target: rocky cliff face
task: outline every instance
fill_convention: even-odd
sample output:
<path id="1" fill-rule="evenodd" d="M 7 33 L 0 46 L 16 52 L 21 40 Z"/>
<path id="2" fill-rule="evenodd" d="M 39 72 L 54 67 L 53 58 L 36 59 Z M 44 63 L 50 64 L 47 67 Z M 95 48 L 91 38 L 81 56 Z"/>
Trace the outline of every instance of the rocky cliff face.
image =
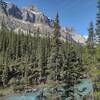
<path id="1" fill-rule="evenodd" d="M 22 19 L 22 13 L 18 7 L 16 5 L 9 3 L 1 1 L 0 2 L 0 14 L 6 14 L 8 17 L 8 15 L 19 19 Z"/>
<path id="2" fill-rule="evenodd" d="M 0 13 L 2 14 L 6 14 L 7 16 L 11 16 L 20 20 L 27 21 L 33 23 L 39 23 L 48 24 L 49 26 L 50 22 L 50 19 L 47 19 L 49 18 L 42 13 L 43 12 L 38 11 L 38 9 L 36 7 L 32 6 L 31 6 L 24 8 L 20 9 L 15 5 L 14 4 L 1 1 L 0 2 Z"/>
<path id="3" fill-rule="evenodd" d="M 29 7 L 21 9 L 22 15 L 22 17 L 24 21 L 28 21 L 32 23 L 40 23 L 50 25 L 50 19 L 47 19 L 49 18 L 42 13 L 43 12 L 38 11 L 36 7 L 32 6 Z"/>
<path id="4" fill-rule="evenodd" d="M 27 32 L 33 33 L 34 32 L 38 29 L 41 31 L 41 34 L 42 32 L 44 36 L 45 34 L 43 33 L 49 33 L 50 35 L 53 31 L 53 20 L 50 19 L 41 12 L 34 6 L 31 6 L 20 9 L 15 5 L 14 4 L 1 1 L 0 2 L 0 25 L 2 22 L 9 28 L 11 28 L 18 32 L 18 30 L 20 30 L 26 33 Z M 78 34 L 73 31 L 69 31 L 69 29 L 67 28 L 61 28 L 61 39 L 63 39 L 63 40 L 67 38 L 69 41 L 73 42 L 77 42 L 84 43 L 85 41 L 85 40 L 82 36 Z M 80 42 L 79 40 L 80 38 Z"/>

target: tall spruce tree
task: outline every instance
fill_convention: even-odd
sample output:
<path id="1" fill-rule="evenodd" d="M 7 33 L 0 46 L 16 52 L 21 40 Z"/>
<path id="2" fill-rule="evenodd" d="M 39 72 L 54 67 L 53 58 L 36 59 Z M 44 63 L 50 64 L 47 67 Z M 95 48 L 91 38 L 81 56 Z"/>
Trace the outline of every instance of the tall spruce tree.
<path id="1" fill-rule="evenodd" d="M 46 60 L 45 55 L 45 43 L 43 46 L 44 40 L 45 39 L 41 39 L 40 44 L 40 53 L 39 57 L 40 55 L 39 60 L 39 66 L 41 70 L 41 77 L 44 77 L 45 76 L 46 66 L 45 58 Z"/>
<path id="2" fill-rule="evenodd" d="M 88 30 L 88 34 L 89 32 L 88 37 L 87 44 L 89 51 L 90 54 L 93 54 L 94 50 L 95 42 L 95 37 L 93 24 L 94 23 L 90 22 Z"/>
<path id="3" fill-rule="evenodd" d="M 65 90 L 65 95 L 64 93 L 65 99 L 67 97 L 71 97 L 72 99 L 70 100 L 75 100 L 74 95 L 75 90 L 74 89 L 75 84 L 77 84 L 77 83 L 81 77 L 83 72 L 83 68 L 84 70 L 82 63 L 82 59 L 81 58 L 74 48 L 76 47 L 71 46 L 70 50 L 64 62 L 64 71 L 65 69 L 64 74 L 64 83 L 66 84 L 64 88 Z"/>
<path id="4" fill-rule="evenodd" d="M 61 43 L 59 39 L 60 33 L 59 28 L 60 30 L 59 21 L 59 17 L 57 13 L 54 23 L 54 33 L 52 38 L 51 49 L 51 54 L 48 60 L 48 62 L 47 66 L 49 67 L 50 71 L 50 78 L 54 80 L 58 80 L 60 74 L 60 70 L 62 66 L 61 58 L 62 59 L 60 52 L 60 49 Z"/>
<path id="5" fill-rule="evenodd" d="M 98 4 L 97 8 L 98 8 L 96 20 L 96 30 L 97 42 L 100 43 L 100 0 L 97 0 L 97 4 Z"/>

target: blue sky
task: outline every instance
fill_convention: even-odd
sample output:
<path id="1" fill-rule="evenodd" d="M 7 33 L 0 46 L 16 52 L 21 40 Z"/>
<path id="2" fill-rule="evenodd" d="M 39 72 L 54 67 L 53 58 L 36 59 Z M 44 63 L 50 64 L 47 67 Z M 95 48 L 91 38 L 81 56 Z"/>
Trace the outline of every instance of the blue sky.
<path id="1" fill-rule="evenodd" d="M 41 11 L 50 18 L 53 19 L 55 17 L 57 10 L 59 13 L 60 21 L 60 25 L 63 26 L 72 27 L 79 33 L 83 35 L 87 35 L 88 34 L 87 30 L 89 23 L 89 22 L 93 21 L 95 26 L 96 10 L 96 0 L 6 0 L 6 1 L 14 3 L 19 7 L 24 7 L 30 5 L 34 5 Z"/>

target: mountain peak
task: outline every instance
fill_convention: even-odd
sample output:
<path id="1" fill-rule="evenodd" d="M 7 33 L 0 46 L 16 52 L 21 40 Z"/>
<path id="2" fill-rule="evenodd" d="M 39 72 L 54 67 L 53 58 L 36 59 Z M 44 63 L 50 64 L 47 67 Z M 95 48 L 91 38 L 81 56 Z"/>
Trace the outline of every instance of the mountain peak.
<path id="1" fill-rule="evenodd" d="M 32 11 L 39 12 L 38 8 L 36 6 L 32 5 L 29 6 L 24 8 L 25 9 L 31 10 Z"/>

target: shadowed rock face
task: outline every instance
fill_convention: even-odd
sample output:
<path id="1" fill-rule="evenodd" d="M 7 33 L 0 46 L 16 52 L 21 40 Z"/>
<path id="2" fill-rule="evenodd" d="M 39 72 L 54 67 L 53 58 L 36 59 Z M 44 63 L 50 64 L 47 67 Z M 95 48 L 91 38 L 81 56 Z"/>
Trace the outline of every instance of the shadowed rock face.
<path id="1" fill-rule="evenodd" d="M 0 13 L 5 14 L 7 14 L 6 7 L 7 9 L 7 3 L 2 1 L 0 1 Z"/>
<path id="2" fill-rule="evenodd" d="M 0 1 L 0 13 L 2 14 L 6 14 L 8 17 L 8 15 L 11 16 L 16 17 L 14 18 L 22 19 L 22 14 L 19 8 L 15 5 L 10 3 L 5 3 L 7 2 Z"/>
<path id="3" fill-rule="evenodd" d="M 35 23 L 35 14 L 34 14 L 30 12 L 25 9 L 23 9 L 22 12 L 23 12 L 22 15 L 24 21 L 28 21 L 34 23 Z"/>
<path id="4" fill-rule="evenodd" d="M 16 17 L 14 18 L 22 19 L 22 13 L 18 7 L 16 5 L 12 4 L 8 4 L 6 9 L 9 16 Z"/>
<path id="5" fill-rule="evenodd" d="M 34 6 L 31 6 L 20 9 L 15 5 L 11 3 L 0 1 L 0 25 L 2 22 L 3 21 L 8 28 L 11 28 L 18 32 L 18 30 L 20 30 L 26 33 L 27 32 L 34 33 L 38 28 L 42 34 L 43 32 L 42 36 L 45 36 L 44 32 L 45 33 L 49 33 L 49 35 L 51 35 L 50 33 L 53 33 L 53 29 L 54 21 L 50 19 L 41 12 Z M 66 40 L 66 39 L 72 42 L 77 42 L 84 43 L 85 41 L 85 40 L 82 36 L 78 34 L 74 31 L 68 31 L 71 30 L 66 28 L 64 29 L 61 28 L 60 33 L 61 31 L 61 38 L 62 40 Z"/>

